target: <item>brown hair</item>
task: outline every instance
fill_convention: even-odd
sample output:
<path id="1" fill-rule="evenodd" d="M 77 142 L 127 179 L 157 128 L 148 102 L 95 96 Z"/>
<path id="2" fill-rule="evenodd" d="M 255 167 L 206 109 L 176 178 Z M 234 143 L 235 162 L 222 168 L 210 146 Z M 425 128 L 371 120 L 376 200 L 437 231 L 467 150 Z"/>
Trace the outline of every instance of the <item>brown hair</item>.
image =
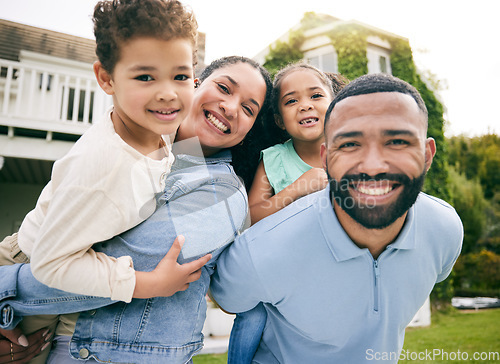
<path id="1" fill-rule="evenodd" d="M 193 61 L 196 65 L 197 23 L 193 13 L 186 9 L 178 0 L 102 0 L 97 3 L 94 9 L 93 19 L 96 42 L 96 54 L 103 67 L 108 73 L 112 73 L 116 64 L 120 58 L 120 48 L 122 44 L 136 37 L 153 37 L 168 41 L 174 39 L 180 38 L 189 40 L 193 46 Z"/>

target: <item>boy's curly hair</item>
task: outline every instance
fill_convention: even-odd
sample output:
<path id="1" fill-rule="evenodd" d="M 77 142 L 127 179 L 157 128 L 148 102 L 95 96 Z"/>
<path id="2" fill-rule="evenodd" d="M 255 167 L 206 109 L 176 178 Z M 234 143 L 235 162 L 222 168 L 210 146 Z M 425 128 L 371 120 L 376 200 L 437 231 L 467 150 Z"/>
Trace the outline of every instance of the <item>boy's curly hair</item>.
<path id="1" fill-rule="evenodd" d="M 167 40 L 180 38 L 189 40 L 193 46 L 193 61 L 196 65 L 197 22 L 192 11 L 188 10 L 177 0 L 101 0 L 96 4 L 93 15 L 94 31 L 96 42 L 96 54 L 103 67 L 108 73 L 112 73 L 116 64 L 120 58 L 120 47 L 126 42 L 136 37 L 152 37 Z"/>

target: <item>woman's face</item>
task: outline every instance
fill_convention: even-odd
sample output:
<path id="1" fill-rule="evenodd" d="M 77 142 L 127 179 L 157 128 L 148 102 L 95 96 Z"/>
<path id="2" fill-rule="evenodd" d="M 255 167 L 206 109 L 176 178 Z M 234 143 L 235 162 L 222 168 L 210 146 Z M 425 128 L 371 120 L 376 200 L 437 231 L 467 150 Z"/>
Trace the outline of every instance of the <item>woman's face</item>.
<path id="1" fill-rule="evenodd" d="M 246 63 L 240 62 L 235 64 L 231 64 L 215 70 L 195 91 L 192 108 L 184 123 L 189 123 L 189 129 L 193 130 L 198 137 L 203 150 L 207 152 L 214 151 L 235 146 L 243 140 L 252 127 L 264 103 L 266 92 L 266 84 L 259 70 Z"/>

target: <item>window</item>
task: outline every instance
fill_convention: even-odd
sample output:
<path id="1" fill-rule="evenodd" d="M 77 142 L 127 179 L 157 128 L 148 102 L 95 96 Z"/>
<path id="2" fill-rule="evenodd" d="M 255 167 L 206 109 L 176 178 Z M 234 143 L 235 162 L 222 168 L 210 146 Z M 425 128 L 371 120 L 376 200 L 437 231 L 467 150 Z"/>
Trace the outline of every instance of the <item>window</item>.
<path id="1" fill-rule="evenodd" d="M 320 68 L 320 58 L 319 56 L 315 56 L 307 59 L 307 63 L 315 67 Z"/>
<path id="2" fill-rule="evenodd" d="M 385 73 L 387 73 L 387 58 L 384 56 L 379 56 L 379 64 L 380 72 Z"/>
<path id="3" fill-rule="evenodd" d="M 320 69 L 325 72 L 332 72 L 336 73 L 338 69 L 337 62 L 337 55 L 335 49 L 330 45 L 318 48 L 305 52 L 305 58 L 307 63 Z"/>
<path id="4" fill-rule="evenodd" d="M 392 73 L 390 63 L 390 51 L 387 49 L 372 45 L 369 44 L 367 47 L 368 69 L 368 73 L 383 73 L 390 74 Z"/>

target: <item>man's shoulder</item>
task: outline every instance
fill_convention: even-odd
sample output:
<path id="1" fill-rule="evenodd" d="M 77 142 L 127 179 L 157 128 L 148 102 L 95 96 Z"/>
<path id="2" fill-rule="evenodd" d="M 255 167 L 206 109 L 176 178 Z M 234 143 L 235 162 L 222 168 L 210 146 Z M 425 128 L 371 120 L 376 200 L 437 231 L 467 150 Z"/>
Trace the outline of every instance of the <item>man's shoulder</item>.
<path id="1" fill-rule="evenodd" d="M 420 209 L 427 209 L 429 213 L 434 214 L 457 215 L 456 211 L 450 204 L 443 200 L 437 197 L 429 195 L 423 192 L 421 192 L 418 197 L 415 206 Z"/>
<path id="2" fill-rule="evenodd" d="M 443 200 L 434 196 L 421 192 L 415 204 L 415 209 L 417 218 L 427 229 L 431 229 L 436 232 L 441 231 L 455 231 L 458 233 L 463 231 L 463 228 L 461 220 L 457 212 L 450 204 Z"/>

